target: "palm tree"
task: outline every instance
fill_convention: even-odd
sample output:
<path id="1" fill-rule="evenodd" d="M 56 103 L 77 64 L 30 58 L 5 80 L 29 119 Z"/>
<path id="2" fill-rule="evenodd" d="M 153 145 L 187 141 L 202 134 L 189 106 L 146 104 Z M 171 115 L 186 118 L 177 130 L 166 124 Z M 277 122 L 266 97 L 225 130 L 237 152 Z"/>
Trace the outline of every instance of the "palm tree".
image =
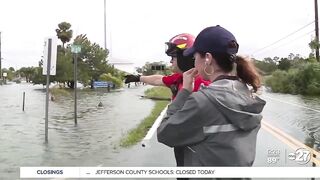
<path id="1" fill-rule="evenodd" d="M 73 31 L 69 28 L 71 28 L 71 24 L 67 22 L 62 22 L 57 26 L 60 28 L 56 29 L 57 36 L 61 41 L 63 45 L 63 49 L 64 49 L 64 45 L 65 43 L 70 41 L 72 37 L 73 33 Z"/>

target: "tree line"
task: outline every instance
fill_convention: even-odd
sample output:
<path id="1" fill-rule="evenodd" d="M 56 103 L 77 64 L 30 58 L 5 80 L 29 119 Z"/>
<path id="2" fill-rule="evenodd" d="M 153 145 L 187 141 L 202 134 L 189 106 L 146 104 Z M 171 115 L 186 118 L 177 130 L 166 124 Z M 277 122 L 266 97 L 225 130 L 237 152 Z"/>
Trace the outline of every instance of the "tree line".
<path id="1" fill-rule="evenodd" d="M 122 81 L 125 74 L 126 73 L 114 68 L 113 65 L 108 64 L 107 58 L 109 53 L 108 49 L 101 48 L 99 44 L 90 41 L 86 35 L 87 34 L 83 34 L 77 35 L 74 39 L 72 43 L 69 43 L 73 36 L 73 32 L 71 28 L 71 24 L 67 22 L 60 22 L 56 31 L 57 37 L 61 40 L 62 46 L 58 44 L 57 52 L 56 76 L 51 76 L 50 81 L 52 82 L 56 82 L 62 87 L 74 88 L 73 74 L 74 68 L 74 57 L 71 51 L 71 44 L 81 45 L 81 51 L 78 55 L 77 61 L 78 69 L 78 81 L 86 87 L 92 85 L 92 81 L 102 80 L 106 80 L 111 81 L 118 87 L 122 87 Z M 37 67 L 23 67 L 15 72 L 13 68 L 6 70 L 5 68 L 3 72 L 8 72 L 8 79 L 11 80 L 15 79 L 14 77 L 20 76 L 25 78 L 27 82 L 31 82 L 34 84 L 46 84 L 46 77 L 42 74 L 43 62 L 43 58 L 39 62 Z"/>
<path id="2" fill-rule="evenodd" d="M 309 47 L 311 48 L 311 52 L 307 58 L 302 58 L 299 54 L 295 54 L 291 53 L 286 57 L 281 58 L 277 57 L 271 58 L 269 57 L 262 60 L 255 60 L 255 64 L 261 74 L 265 76 L 265 85 L 271 88 L 272 92 L 287 93 L 291 94 L 314 95 L 320 95 L 320 65 L 317 61 L 315 57 L 315 49 L 320 46 L 318 42 L 317 44 L 314 40 L 309 43 Z"/>
<path id="3" fill-rule="evenodd" d="M 61 22 L 56 30 L 57 36 L 62 41 L 62 46 L 58 44 L 56 75 L 51 77 L 51 82 L 58 82 L 61 87 L 74 88 L 73 73 L 73 55 L 71 51 L 71 45 L 74 44 L 81 46 L 81 51 L 77 58 L 78 66 L 78 81 L 85 86 L 90 86 L 92 81 L 99 80 L 112 81 L 117 87 L 121 87 L 125 72 L 115 69 L 112 65 L 108 64 L 107 58 L 109 53 L 107 49 L 104 49 L 97 44 L 90 41 L 84 33 L 76 36 L 72 43 L 69 43 L 73 36 L 73 32 L 71 28 L 71 24 L 66 22 Z M 294 94 L 316 95 L 320 95 L 320 64 L 316 61 L 315 54 L 315 50 L 320 45 L 313 39 L 309 44 L 311 52 L 307 58 L 302 57 L 298 54 L 291 53 L 286 57 L 267 57 L 262 60 L 254 59 L 253 60 L 258 70 L 265 78 L 265 85 L 271 88 L 273 92 L 289 93 Z M 24 67 L 16 71 L 13 67 L 2 71 L 7 73 L 7 79 L 13 80 L 18 76 L 25 77 L 26 81 L 36 84 L 46 84 L 46 78 L 42 74 L 43 60 L 40 60 L 37 67 Z M 136 69 L 138 73 L 145 75 L 158 74 L 162 74 L 167 75 L 171 73 L 169 67 L 163 66 L 164 62 L 151 63 L 147 62 L 144 66 Z M 153 69 L 153 67 L 165 67 L 159 71 Z"/>

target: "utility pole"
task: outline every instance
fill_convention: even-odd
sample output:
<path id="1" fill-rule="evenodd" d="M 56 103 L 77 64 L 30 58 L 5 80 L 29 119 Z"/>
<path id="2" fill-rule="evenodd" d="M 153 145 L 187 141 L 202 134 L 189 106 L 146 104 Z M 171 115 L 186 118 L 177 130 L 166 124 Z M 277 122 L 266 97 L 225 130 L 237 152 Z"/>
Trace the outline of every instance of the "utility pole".
<path id="1" fill-rule="evenodd" d="M 315 38 L 316 42 L 316 58 L 318 62 L 320 62 L 319 59 L 319 33 L 318 18 L 318 4 L 317 0 L 314 0 L 315 12 L 315 26 L 316 40 Z"/>
<path id="2" fill-rule="evenodd" d="M 2 62 L 1 49 L 1 31 L 0 33 L 0 85 L 2 85 L 2 68 L 1 64 Z"/>
<path id="3" fill-rule="evenodd" d="M 104 0 L 104 45 L 105 51 L 107 49 L 107 45 L 106 32 L 106 0 Z"/>

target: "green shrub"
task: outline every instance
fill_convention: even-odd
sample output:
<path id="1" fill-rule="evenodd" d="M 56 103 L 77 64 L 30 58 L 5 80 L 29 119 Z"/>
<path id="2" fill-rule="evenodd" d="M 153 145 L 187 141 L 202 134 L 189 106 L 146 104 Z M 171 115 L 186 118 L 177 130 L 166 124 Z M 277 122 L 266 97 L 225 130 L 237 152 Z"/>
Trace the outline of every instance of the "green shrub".
<path id="1" fill-rule="evenodd" d="M 271 87 L 272 91 L 275 92 L 295 94 L 316 95 L 320 95 L 320 64 L 318 63 L 304 63 L 306 64 L 301 64 L 301 66 L 296 69 L 291 69 L 288 71 L 282 71 L 278 70 L 273 73 L 271 77 L 267 78 L 266 83 L 267 86 Z"/>
<path id="2" fill-rule="evenodd" d="M 107 74 L 102 74 L 99 78 L 99 80 L 103 81 L 107 81 L 111 82 L 115 84 L 117 88 L 119 88 L 123 86 L 123 83 L 121 79 L 113 76 L 109 73 Z"/>
<path id="3" fill-rule="evenodd" d="M 286 88 L 285 84 L 287 84 L 288 78 L 288 73 L 286 71 L 282 71 L 278 70 L 274 72 L 271 77 L 267 78 L 266 83 L 266 85 L 271 87 L 272 91 L 277 92 L 284 92 Z"/>

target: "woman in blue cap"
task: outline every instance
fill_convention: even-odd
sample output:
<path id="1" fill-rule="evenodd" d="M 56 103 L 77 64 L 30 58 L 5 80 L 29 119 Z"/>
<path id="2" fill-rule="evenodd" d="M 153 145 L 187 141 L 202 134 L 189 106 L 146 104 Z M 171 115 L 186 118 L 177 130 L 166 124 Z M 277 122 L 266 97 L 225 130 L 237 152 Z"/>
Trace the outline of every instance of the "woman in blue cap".
<path id="1" fill-rule="evenodd" d="M 174 100 L 178 92 L 178 91 L 182 89 L 183 79 L 183 72 L 187 71 L 194 67 L 194 60 L 192 55 L 188 56 L 184 56 L 183 53 L 186 49 L 192 47 L 195 39 L 193 35 L 187 33 L 183 33 L 177 35 L 173 37 L 166 43 L 167 47 L 165 53 L 171 57 L 171 61 L 173 69 L 173 74 L 167 76 L 159 75 L 139 76 L 141 75 L 127 75 L 124 83 L 137 82 L 144 82 L 144 83 L 156 86 L 165 86 L 170 88 L 172 92 L 172 100 Z M 175 146 L 174 150 L 177 166 L 184 166 L 183 147 Z M 201 85 L 209 85 L 210 81 L 203 80 L 200 76 L 196 76 L 194 79 L 193 91 L 197 91 Z"/>
<path id="2" fill-rule="evenodd" d="M 261 85 L 259 75 L 251 61 L 243 57 L 236 55 L 238 51 L 239 46 L 235 38 L 232 33 L 220 26 L 214 26 L 203 29 L 198 35 L 192 47 L 185 50 L 184 55 L 193 55 L 195 59 L 195 68 L 191 69 L 183 74 L 183 88 L 178 94 L 176 98 L 168 108 L 166 116 L 158 128 L 158 141 L 172 147 L 181 146 L 185 147 L 184 152 L 184 166 L 252 166 L 255 158 L 256 144 L 257 134 L 261 126 L 262 112 L 265 102 L 254 94 Z M 210 80 L 211 84 L 207 87 L 204 87 L 197 92 L 192 92 L 193 83 L 194 77 L 199 74 L 206 80 Z M 236 69 L 236 75 L 232 70 Z"/>

